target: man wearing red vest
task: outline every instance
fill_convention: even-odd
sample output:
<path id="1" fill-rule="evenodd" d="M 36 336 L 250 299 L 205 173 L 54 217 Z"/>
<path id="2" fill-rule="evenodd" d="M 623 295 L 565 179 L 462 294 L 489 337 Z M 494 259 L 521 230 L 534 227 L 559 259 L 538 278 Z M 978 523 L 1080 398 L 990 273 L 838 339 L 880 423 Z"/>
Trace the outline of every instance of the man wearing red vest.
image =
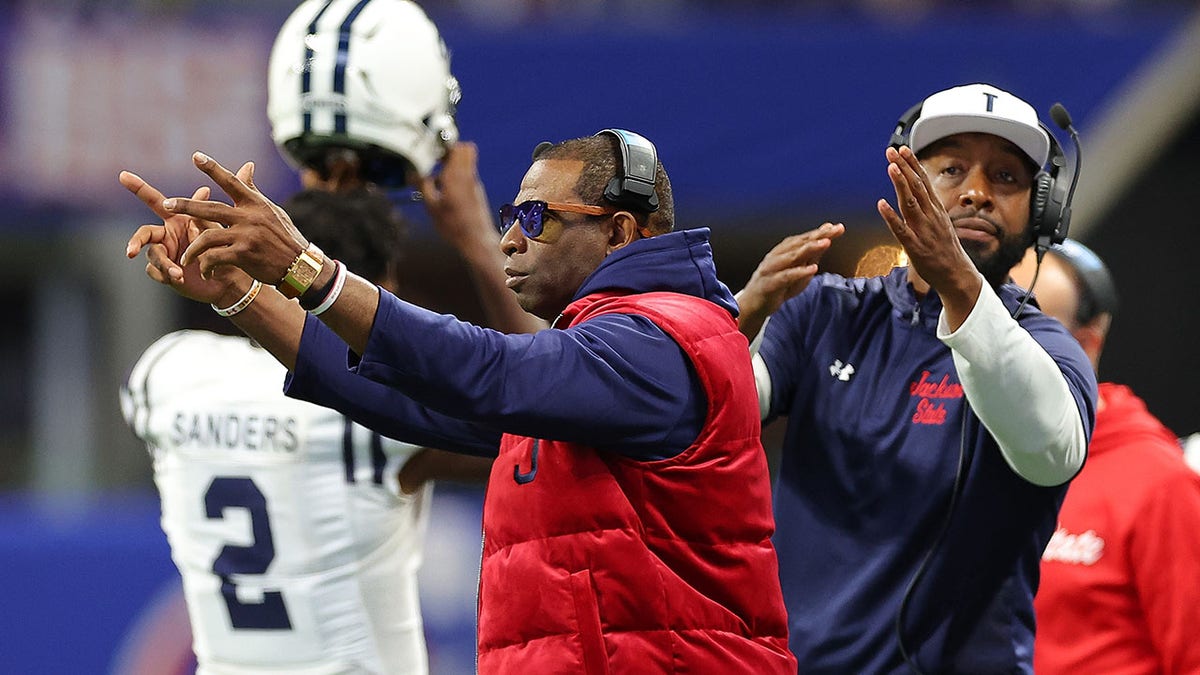
<path id="1" fill-rule="evenodd" d="M 606 130 L 594 136 L 540 146 L 515 200 L 500 210 L 508 285 L 524 309 L 554 323 L 536 335 L 503 335 L 407 304 L 328 259 L 297 232 L 285 214 L 250 185 L 202 154 L 195 163 L 232 197 L 235 206 L 184 199 L 166 200 L 166 210 L 224 224 L 193 236 L 178 265 L 196 265 L 207 274 L 225 264 L 241 268 L 213 303 L 241 306 L 236 323 L 292 368 L 287 394 L 327 406 L 398 439 L 467 453 L 495 455 L 485 506 L 478 649 L 480 673 L 795 673 L 778 579 L 767 469 L 760 442 L 758 406 L 746 341 L 737 330 L 734 297 L 716 276 L 706 229 L 675 232 L 670 183 L 650 141 L 625 130 Z M 275 285 L 280 293 L 249 290 L 264 283 Z M 283 297 L 297 297 L 308 315 Z"/>

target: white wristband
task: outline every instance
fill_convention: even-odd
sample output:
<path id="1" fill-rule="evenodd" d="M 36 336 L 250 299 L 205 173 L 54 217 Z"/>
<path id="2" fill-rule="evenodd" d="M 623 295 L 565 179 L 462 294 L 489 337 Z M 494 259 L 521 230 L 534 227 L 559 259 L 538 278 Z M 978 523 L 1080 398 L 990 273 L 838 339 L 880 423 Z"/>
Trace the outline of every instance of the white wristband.
<path id="1" fill-rule="evenodd" d="M 220 308 L 214 304 L 210 305 L 220 317 L 231 317 L 239 313 L 248 307 L 253 301 L 262 288 L 262 283 L 258 280 L 254 280 L 249 289 L 243 297 L 232 305 L 226 308 Z"/>
<path id="2" fill-rule="evenodd" d="M 347 275 L 347 267 L 339 261 L 335 261 L 336 267 L 335 278 L 331 289 L 322 303 L 310 312 L 313 316 L 318 316 L 325 312 L 335 303 L 344 287 Z"/>

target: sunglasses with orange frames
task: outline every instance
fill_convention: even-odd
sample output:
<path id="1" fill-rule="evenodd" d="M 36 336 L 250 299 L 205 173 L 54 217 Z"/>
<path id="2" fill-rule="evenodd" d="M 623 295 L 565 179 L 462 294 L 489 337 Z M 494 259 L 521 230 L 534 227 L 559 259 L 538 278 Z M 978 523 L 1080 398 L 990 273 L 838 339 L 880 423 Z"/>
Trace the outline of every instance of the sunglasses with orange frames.
<path id="1" fill-rule="evenodd" d="M 501 234 L 507 232 L 515 223 L 519 225 L 524 236 L 530 239 L 536 239 L 542 235 L 544 230 L 544 214 L 548 211 L 558 211 L 596 216 L 616 213 L 618 209 L 603 206 L 549 202 L 538 200 L 529 200 L 516 205 L 509 203 L 499 209 Z"/>

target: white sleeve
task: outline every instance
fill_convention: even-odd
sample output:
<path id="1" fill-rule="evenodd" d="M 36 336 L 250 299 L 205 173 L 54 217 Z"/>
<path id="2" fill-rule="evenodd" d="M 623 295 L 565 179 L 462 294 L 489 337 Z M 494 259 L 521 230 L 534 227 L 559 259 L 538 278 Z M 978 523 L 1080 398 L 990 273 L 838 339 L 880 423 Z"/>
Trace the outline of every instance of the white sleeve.
<path id="1" fill-rule="evenodd" d="M 768 316 L 764 321 L 761 328 L 754 338 L 750 341 L 749 346 L 750 352 L 752 356 L 757 356 L 762 344 L 764 337 L 766 328 L 772 316 Z"/>
<path id="2" fill-rule="evenodd" d="M 1051 356 L 1011 317 L 993 289 L 985 283 L 973 309 L 958 330 L 950 333 L 943 313 L 938 322 L 937 336 L 949 347 L 965 394 L 974 411 L 997 442 L 1008 465 L 1019 475 L 1035 485 L 1049 486 L 1062 484 L 1074 476 L 1081 467 L 1086 456 L 1087 441 L 1081 414 L 1064 376 Z"/>
<path id="3" fill-rule="evenodd" d="M 759 353 L 764 337 L 766 328 L 772 316 L 768 316 L 754 339 L 750 341 L 749 346 L 757 391 L 760 411 L 760 419 L 765 421 L 770 411 L 770 407 L 772 391 L 772 385 L 769 371 L 763 359 Z"/>
<path id="4" fill-rule="evenodd" d="M 1190 467 L 1200 473 L 1200 432 L 1195 432 L 1191 436 L 1181 439 L 1183 445 L 1185 460 Z"/>
<path id="5" fill-rule="evenodd" d="M 760 411 L 760 419 L 765 421 L 770 411 L 770 407 L 772 392 L 772 384 L 769 371 L 761 355 L 754 351 L 752 358 L 752 363 L 756 386 Z"/>

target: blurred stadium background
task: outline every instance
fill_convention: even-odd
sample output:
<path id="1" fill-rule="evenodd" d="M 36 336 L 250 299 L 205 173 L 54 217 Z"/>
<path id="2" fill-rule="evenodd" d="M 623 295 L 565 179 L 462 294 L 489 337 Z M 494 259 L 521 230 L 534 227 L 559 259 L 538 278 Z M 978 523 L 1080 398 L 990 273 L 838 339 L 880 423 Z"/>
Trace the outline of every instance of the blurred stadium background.
<path id="1" fill-rule="evenodd" d="M 796 0 L 429 0 L 423 4 L 442 30 L 464 91 L 459 118 L 463 136 L 481 146 L 481 171 L 494 205 L 511 198 L 537 141 L 581 136 L 612 125 L 635 129 L 655 141 L 674 182 L 681 227 L 711 226 L 720 274 L 736 291 L 775 240 L 829 220 L 846 222 L 848 233 L 826 260 L 828 268 L 848 273 L 868 250 L 891 241 L 874 212 L 875 199 L 893 196 L 883 171 L 883 147 L 898 115 L 928 93 L 953 84 L 987 80 L 1024 97 L 1044 113 L 1055 100 L 1067 105 L 1083 138 L 1085 159 L 1071 232 L 1109 260 L 1123 299 L 1101 375 L 1133 386 L 1177 434 L 1200 430 L 1197 275 L 1200 126 L 1200 14 L 1192 0 Z M 9 0 L 0 16 L 0 276 L 0 410 L 0 566 L 7 579 L 0 587 L 0 673 L 165 673 L 186 670 L 186 632 L 144 450 L 122 423 L 115 393 L 126 369 L 153 338 L 176 327 L 210 327 L 215 317 L 145 280 L 142 262 L 124 259 L 124 241 L 149 214 L 115 182 L 119 169 L 130 168 L 174 194 L 189 193 L 200 178 L 187 159 L 198 148 L 231 165 L 253 158 L 263 190 L 280 200 L 299 186 L 271 144 L 264 111 L 268 47 L 294 2 L 215 0 Z M 422 590 L 435 673 L 471 672 L 481 491 L 441 485 L 433 517 Z M 407 287 L 423 303 L 479 319 L 461 264 L 437 239 L 415 204 Z"/>

